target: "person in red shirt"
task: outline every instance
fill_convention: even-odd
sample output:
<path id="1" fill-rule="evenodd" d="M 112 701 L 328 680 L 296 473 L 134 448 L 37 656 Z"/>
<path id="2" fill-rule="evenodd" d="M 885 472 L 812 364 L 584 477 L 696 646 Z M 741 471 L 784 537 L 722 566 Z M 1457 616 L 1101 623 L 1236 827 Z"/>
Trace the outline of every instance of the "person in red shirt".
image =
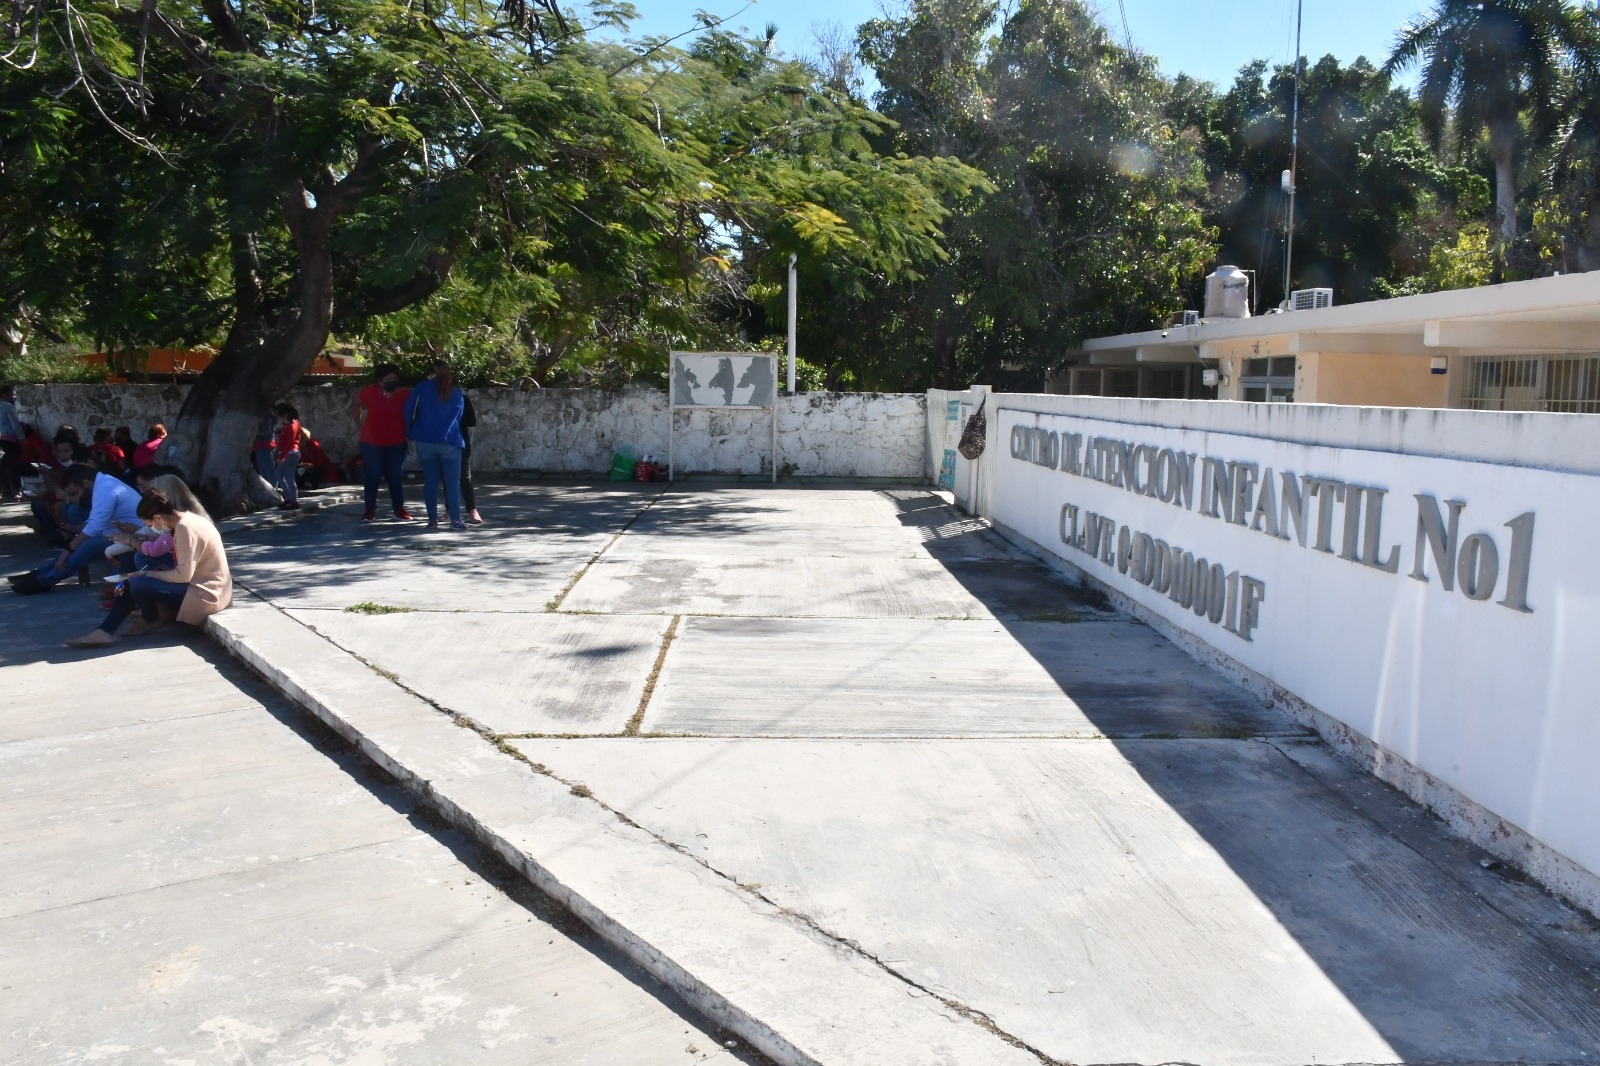
<path id="1" fill-rule="evenodd" d="M 167 435 L 167 431 L 164 425 L 156 422 L 149 427 L 145 443 L 139 445 L 133 452 L 132 465 L 135 470 L 141 469 L 145 466 L 154 461 L 156 453 L 163 443 Z"/>
<path id="2" fill-rule="evenodd" d="M 40 464 L 50 466 L 56 465 L 55 455 L 52 445 L 42 437 L 37 428 L 30 424 L 23 424 L 24 434 L 21 454 L 23 465 Z"/>
<path id="3" fill-rule="evenodd" d="M 300 440 L 301 462 L 307 469 L 308 487 L 315 489 L 340 480 L 340 471 L 327 455 L 323 448 L 306 427 L 302 425 L 300 431 Z"/>
<path id="4" fill-rule="evenodd" d="M 361 389 L 353 401 L 351 413 L 360 428 L 359 447 L 362 460 L 365 504 L 362 522 L 374 521 L 380 480 L 387 482 L 394 519 L 411 520 L 404 499 L 403 468 L 408 449 L 405 411 L 411 390 L 400 386 L 399 370 L 394 364 L 384 363 L 374 367 L 374 381 Z"/>
<path id="5" fill-rule="evenodd" d="M 122 449 L 114 443 L 111 429 L 103 427 L 94 431 L 94 442 L 90 449 L 103 456 L 107 462 L 101 464 L 102 469 L 114 475 L 119 474 L 123 468 L 126 457 Z"/>
<path id="6" fill-rule="evenodd" d="M 273 410 L 277 417 L 277 428 L 274 440 L 274 456 L 276 464 L 276 486 L 283 496 L 280 510 L 299 510 L 297 474 L 300 460 L 300 426 L 297 409 L 287 402 L 280 402 Z"/>

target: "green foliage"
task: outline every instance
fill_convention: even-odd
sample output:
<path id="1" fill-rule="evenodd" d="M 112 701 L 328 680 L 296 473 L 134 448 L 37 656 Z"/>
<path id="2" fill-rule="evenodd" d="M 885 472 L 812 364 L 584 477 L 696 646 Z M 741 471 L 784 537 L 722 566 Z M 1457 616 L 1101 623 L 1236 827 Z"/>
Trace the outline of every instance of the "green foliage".
<path id="1" fill-rule="evenodd" d="M 1263 308 L 1280 295 L 1293 69 L 1250 63 L 1227 89 L 1158 72 L 1153 60 L 1120 47 L 1082 0 L 917 0 L 858 27 L 853 55 L 836 40 L 815 65 L 777 54 L 772 30 L 750 37 L 711 21 L 681 41 L 600 39 L 582 24 L 627 27 L 626 3 L 565 12 L 552 1 L 275 0 L 268 6 L 165 0 L 157 7 L 87 0 L 44 6 L 40 53 L 0 81 L 0 307 L 45 336 L 81 336 L 98 349 L 216 344 L 218 382 L 281 390 L 328 340 L 419 377 L 434 358 L 449 358 L 462 381 L 604 386 L 662 382 L 670 349 L 781 349 L 789 256 L 799 260 L 801 388 L 912 389 L 973 381 L 1033 387 L 1084 337 L 1150 327 L 1199 302 L 1202 275 L 1221 258 L 1257 270 Z M 1600 41 L 1594 9 L 1563 0 L 1440 0 L 1406 31 L 1385 68 L 1325 58 L 1303 70 L 1294 287 L 1332 285 L 1343 302 L 1600 265 Z M 1516 199 L 1523 240 L 1489 239 L 1495 210 Z M 82 366 L 18 362 L 10 376 L 54 381 Z M 1391 83 L 1389 71 L 1420 63 L 1419 97 Z M 877 75 L 873 107 L 860 99 L 857 60 Z"/>
<path id="2" fill-rule="evenodd" d="M 49 383 L 99 383 L 108 379 L 107 366 L 87 362 L 74 350 L 46 349 L 0 358 L 0 383 L 44 384 Z"/>
<path id="3" fill-rule="evenodd" d="M 883 87 L 875 102 L 897 125 L 888 144 L 906 154 L 963 159 L 982 170 L 988 181 L 953 191 L 948 259 L 910 282 L 874 281 L 853 304 L 824 298 L 824 314 L 807 318 L 802 348 L 828 365 L 830 383 L 863 387 L 953 385 L 975 379 L 1037 384 L 1065 350 L 1083 337 L 1153 324 L 1182 304 L 1182 284 L 1212 256 L 1214 235 L 1201 216 L 1204 179 L 1195 144 L 1168 123 L 1160 108 L 1169 90 L 1151 61 L 1118 48 L 1086 6 L 1073 0 L 1024 0 L 1001 16 L 997 5 L 959 0 L 916 0 L 902 16 L 879 18 L 860 27 L 859 48 Z M 802 291 L 815 291 L 820 280 L 802 275 Z"/>

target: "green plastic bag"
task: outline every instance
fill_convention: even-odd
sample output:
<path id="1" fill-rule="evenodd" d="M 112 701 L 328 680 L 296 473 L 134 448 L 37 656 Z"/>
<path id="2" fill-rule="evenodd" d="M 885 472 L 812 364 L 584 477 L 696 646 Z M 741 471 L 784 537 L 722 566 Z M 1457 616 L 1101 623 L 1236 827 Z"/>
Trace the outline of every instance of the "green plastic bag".
<path id="1" fill-rule="evenodd" d="M 632 481 L 634 472 L 634 466 L 638 457 L 637 451 L 630 445 L 624 445 L 615 453 L 610 470 L 610 481 Z"/>

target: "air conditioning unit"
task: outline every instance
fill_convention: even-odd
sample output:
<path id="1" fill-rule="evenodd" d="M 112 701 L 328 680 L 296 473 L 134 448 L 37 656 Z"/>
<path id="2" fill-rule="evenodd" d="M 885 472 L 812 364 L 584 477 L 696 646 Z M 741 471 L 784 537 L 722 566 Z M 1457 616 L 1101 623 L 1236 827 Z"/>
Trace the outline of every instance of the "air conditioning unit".
<path id="1" fill-rule="evenodd" d="M 1333 306 L 1333 290 L 1329 288 L 1311 288 L 1291 292 L 1289 310 L 1294 311 L 1309 310 Z"/>
<path id="2" fill-rule="evenodd" d="M 1185 327 L 1194 326 L 1199 326 L 1201 315 L 1199 311 L 1191 310 L 1186 310 L 1182 312 L 1182 318 L 1181 325 Z"/>

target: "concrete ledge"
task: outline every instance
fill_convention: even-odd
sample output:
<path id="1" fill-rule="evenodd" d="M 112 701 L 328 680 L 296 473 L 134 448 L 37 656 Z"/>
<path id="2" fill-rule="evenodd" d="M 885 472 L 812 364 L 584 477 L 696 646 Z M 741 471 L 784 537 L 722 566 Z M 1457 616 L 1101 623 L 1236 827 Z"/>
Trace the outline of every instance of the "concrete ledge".
<path id="1" fill-rule="evenodd" d="M 1075 581 L 1101 591 L 1113 606 L 1150 626 L 1197 661 L 1221 673 L 1267 704 L 1281 708 L 1298 722 L 1320 735 L 1336 752 L 1439 816 L 1454 833 L 1502 860 L 1513 863 L 1550 892 L 1592 915 L 1600 917 L 1600 877 L 1443 781 L 1273 682 L 1191 633 L 1174 625 L 1118 590 L 1000 522 L 989 523 L 1009 541 Z"/>
<path id="2" fill-rule="evenodd" d="M 981 1018 L 896 977 L 856 948 L 827 936 L 614 813 L 588 794 L 508 754 L 464 720 L 452 719 L 262 600 L 242 596 L 233 608 L 209 620 L 207 630 L 223 647 L 332 728 L 460 829 L 476 838 L 710 1019 L 733 1030 L 763 1053 L 784 1064 L 862 1064 L 866 1066 L 970 1066 L 975 1063 L 1037 1066 L 1041 1057 L 990 1031 Z"/>

